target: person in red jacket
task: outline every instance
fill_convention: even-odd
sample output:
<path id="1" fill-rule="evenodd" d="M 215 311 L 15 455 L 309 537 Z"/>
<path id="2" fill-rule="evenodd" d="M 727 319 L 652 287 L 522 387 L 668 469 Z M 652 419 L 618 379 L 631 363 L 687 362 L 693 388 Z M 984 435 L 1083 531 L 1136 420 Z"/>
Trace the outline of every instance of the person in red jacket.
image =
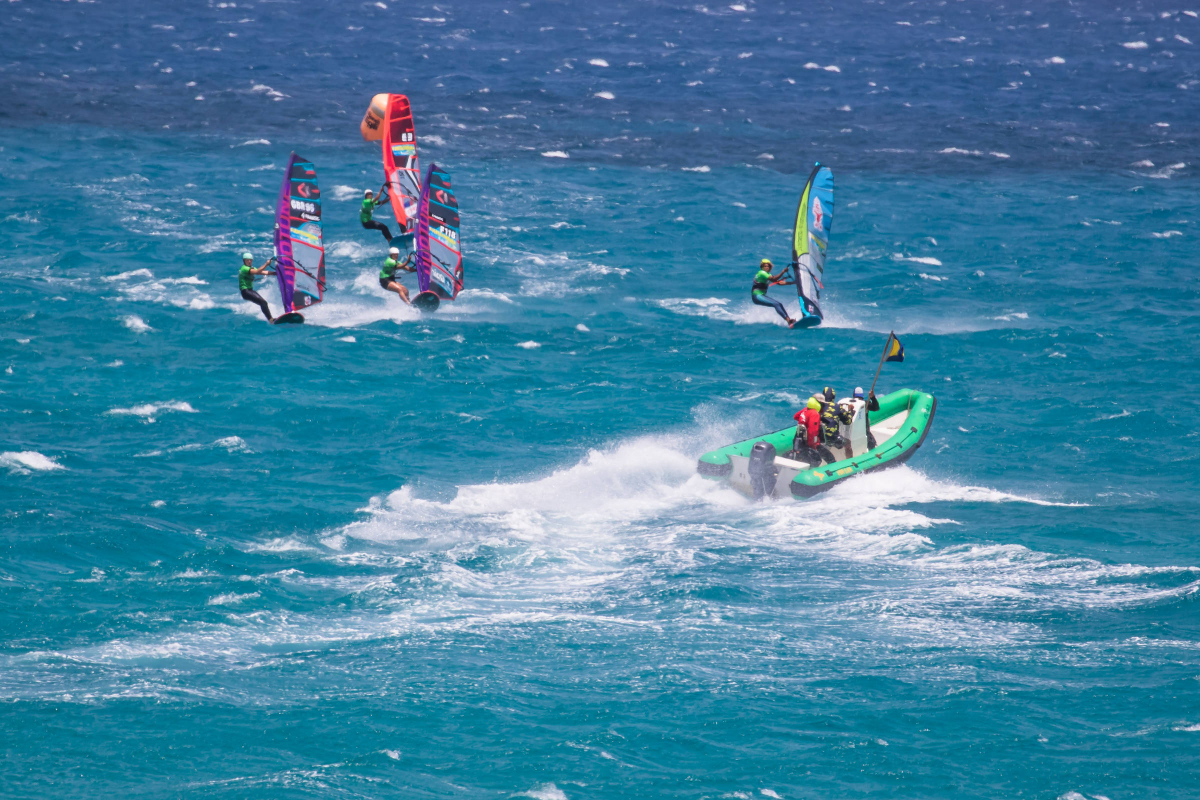
<path id="1" fill-rule="evenodd" d="M 823 462 L 831 463 L 835 460 L 833 455 L 821 440 L 822 420 L 821 416 L 822 412 L 821 404 L 814 398 L 810 398 L 805 408 L 796 414 L 797 427 L 792 454 L 795 459 L 806 461 L 813 467 L 818 466 Z"/>

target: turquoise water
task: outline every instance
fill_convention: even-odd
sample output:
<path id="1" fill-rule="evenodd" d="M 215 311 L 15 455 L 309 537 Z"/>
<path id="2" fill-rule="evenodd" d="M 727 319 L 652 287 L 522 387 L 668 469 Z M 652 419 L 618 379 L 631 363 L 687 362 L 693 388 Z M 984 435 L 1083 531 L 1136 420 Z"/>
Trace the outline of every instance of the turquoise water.
<path id="1" fill-rule="evenodd" d="M 951 141 L 897 118 L 895 101 L 850 100 L 867 121 L 849 142 L 820 127 L 817 146 L 787 141 L 782 129 L 721 121 L 716 144 L 688 145 L 694 116 L 652 76 L 752 103 L 775 89 L 729 72 L 739 52 L 773 47 L 705 10 L 615 7 L 653 29 L 679 26 L 678 59 L 731 41 L 716 75 L 674 63 L 587 88 L 662 104 L 628 123 L 562 100 L 592 47 L 619 70 L 620 41 L 562 39 L 533 48 L 555 99 L 494 74 L 504 28 L 465 30 L 453 9 L 415 12 L 449 20 L 417 38 L 466 59 L 442 89 L 467 111 L 426 111 L 413 94 L 423 157 L 451 170 L 462 209 L 466 291 L 434 315 L 419 316 L 377 286 L 382 238 L 356 224 L 362 188 L 379 186 L 377 147 L 357 140 L 357 115 L 373 90 L 319 87 L 311 101 L 323 114 L 301 125 L 298 99 L 247 89 L 161 88 L 162 117 L 129 116 L 129 96 L 99 93 L 107 113 L 74 98 L 75 121 L 7 118 L 0 130 L 0 514 L 0 730 L 6 743 L 5 796 L 709 798 L 1190 798 L 1200 782 L 1200 666 L 1198 501 L 1196 201 L 1183 92 L 1195 59 L 1181 42 L 1128 49 L 1120 43 L 1190 34 L 1195 17 L 1109 14 L 1079 23 L 1121 56 L 1110 76 L 1093 40 L 1061 46 L 1076 93 L 1120 105 L 1137 80 L 1151 81 L 1166 128 L 1086 121 L 1056 86 L 997 95 L 1025 128 L 1014 139 L 955 82 L 930 114 L 976 114 L 983 123 Z M 822 386 L 869 385 L 888 331 L 896 331 L 908 357 L 883 369 L 880 390 L 917 387 L 939 398 L 932 433 L 909 465 L 852 480 L 809 502 L 753 503 L 694 472 L 701 452 L 788 424 L 801 399 Z M 236 290 L 238 253 L 267 257 L 279 175 L 293 148 L 316 163 L 324 196 L 329 292 L 303 326 L 269 327 Z M 85 21 L 102 37 L 127 23 L 99 5 L 69 6 L 60 42 L 44 9 L 15 8 L 51 47 L 4 73 L 20 108 L 37 110 L 38 71 L 67 56 L 98 67 L 96 88 L 116 82 L 118 56 L 140 69 L 172 52 L 137 37 L 245 48 L 252 36 L 225 37 L 221 13 L 246 14 L 268 48 L 281 47 L 265 25 L 291 8 L 139 12 L 122 49 L 71 50 Z M 747 296 L 758 257 L 786 261 L 795 199 L 813 159 L 832 162 L 838 188 L 822 328 L 792 332 Z M 930 66 L 949 71 L 950 32 L 992 37 L 972 53 L 1005 62 L 1045 19 L 962 4 L 923 29 Z M 822 54 L 820 79 L 919 86 L 932 77 L 886 51 L 901 28 L 888 19 Z M 153 79 L 222 81 L 255 61 L 208 67 L 191 65 Z M 198 91 L 227 102 L 203 121 L 171 128 Z M 530 149 L 505 148 L 494 132 L 511 124 Z M 282 110 L 257 126 L 236 104 Z M 321 21 L 354 28 L 379 9 Z M 538 7 L 542 22 L 564 27 L 563 9 Z M 525 118 L 475 125 L 496 108 Z M 888 162 L 880 149 L 916 154 Z"/>

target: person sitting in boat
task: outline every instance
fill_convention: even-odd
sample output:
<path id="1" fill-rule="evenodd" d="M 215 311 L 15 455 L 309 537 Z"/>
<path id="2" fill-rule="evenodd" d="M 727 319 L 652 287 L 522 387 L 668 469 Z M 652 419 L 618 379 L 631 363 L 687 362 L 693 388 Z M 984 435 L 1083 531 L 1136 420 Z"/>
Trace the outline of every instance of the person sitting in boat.
<path id="1" fill-rule="evenodd" d="M 879 411 L 880 405 L 872 388 L 865 399 L 862 387 L 856 387 L 852 396 L 856 399 L 865 401 L 866 405 L 866 412 Z M 870 418 L 868 413 L 864 418 L 866 429 L 867 444 L 869 449 L 874 449 L 877 443 L 870 429 Z"/>
<path id="2" fill-rule="evenodd" d="M 389 256 L 385 261 L 380 271 L 379 283 L 386 290 L 396 292 L 406 304 L 411 305 L 406 287 L 398 281 L 395 275 L 396 271 L 400 270 L 411 273 L 416 271 L 415 267 L 411 265 L 412 253 L 408 254 L 403 261 L 399 261 L 400 248 L 392 247 L 389 251 Z"/>
<path id="3" fill-rule="evenodd" d="M 790 317 L 782 303 L 770 297 L 766 294 L 772 283 L 781 279 L 787 272 L 787 266 L 776 275 L 772 275 L 770 271 L 773 265 L 769 259 L 763 258 L 760 263 L 758 271 L 755 275 L 752 287 L 752 302 L 757 305 L 773 307 L 780 316 L 788 323 L 789 327 L 797 321 Z"/>
<path id="4" fill-rule="evenodd" d="M 822 406 L 815 396 L 810 398 L 804 409 L 794 415 L 797 425 L 792 451 L 788 455 L 796 460 L 805 461 L 812 467 L 819 466 L 822 462 L 831 463 L 836 459 L 822 441 Z"/>
<path id="5" fill-rule="evenodd" d="M 369 189 L 365 190 L 360 212 L 360 221 L 363 229 L 372 229 L 381 231 L 385 239 L 390 242 L 392 238 L 389 228 L 383 223 L 373 220 L 373 213 L 375 209 L 388 201 L 385 184 L 381 189 L 379 197 L 375 198 L 373 191 Z"/>
<path id="6" fill-rule="evenodd" d="M 831 448 L 843 448 L 847 445 L 841 433 L 841 425 L 850 425 L 853 420 L 853 412 L 843 406 L 836 404 L 836 391 L 831 387 L 825 387 L 823 393 L 824 403 L 821 409 L 821 418 L 823 435 L 822 440 Z"/>
<path id="7" fill-rule="evenodd" d="M 253 288 L 255 276 L 260 275 L 275 275 L 266 269 L 275 258 L 268 259 L 260 268 L 253 268 L 253 255 L 249 252 L 243 252 L 242 257 L 242 265 L 239 270 L 239 287 L 242 298 L 258 305 L 269 322 L 273 322 L 273 317 L 270 312 L 268 303 Z"/>

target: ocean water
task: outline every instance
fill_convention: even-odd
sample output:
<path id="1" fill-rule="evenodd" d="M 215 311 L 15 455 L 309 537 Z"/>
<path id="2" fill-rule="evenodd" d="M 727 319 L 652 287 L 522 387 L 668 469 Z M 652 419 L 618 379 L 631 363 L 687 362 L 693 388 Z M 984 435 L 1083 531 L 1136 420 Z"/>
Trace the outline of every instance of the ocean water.
<path id="1" fill-rule="evenodd" d="M 0 79 L 0 726 L 6 760 L 0 796 L 710 798 L 1192 798 L 1200 782 L 1200 551 L 1197 238 L 1198 12 L 1160 4 L 910 3 L 562 4 L 38 3 L 6 4 Z M 888 331 L 900 335 L 909 357 L 882 370 L 880 389 L 924 388 L 940 401 L 931 436 L 909 465 L 847 482 L 811 502 L 753 503 L 694 472 L 703 451 L 788 424 L 801 398 L 823 386 L 869 385 Z M 462 208 L 466 291 L 434 315 L 418 316 L 377 287 L 383 241 L 357 225 L 357 198 L 381 182 L 377 145 L 362 143 L 356 127 L 371 94 L 409 93 L 423 157 L 451 171 Z M 316 163 L 324 193 L 329 293 L 304 326 L 269 327 L 235 287 L 240 251 L 267 256 L 279 174 L 293 149 Z M 823 327 L 792 332 L 747 297 L 757 258 L 786 261 L 795 200 L 814 159 L 832 165 L 837 187 Z"/>

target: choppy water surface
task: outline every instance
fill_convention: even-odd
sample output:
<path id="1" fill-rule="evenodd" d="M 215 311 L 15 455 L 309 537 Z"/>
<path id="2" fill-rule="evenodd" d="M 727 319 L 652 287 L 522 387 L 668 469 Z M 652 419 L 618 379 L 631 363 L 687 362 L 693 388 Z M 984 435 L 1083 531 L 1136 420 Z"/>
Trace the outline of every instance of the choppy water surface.
<path id="1" fill-rule="evenodd" d="M 1200 781 L 1198 466 L 1195 107 L 1199 18 L 1188 10 L 919 4 L 800 9 L 787 4 L 575 6 L 221 3 L 194 8 L 17 2 L 7 6 L 0 123 L 0 513 L 0 694 L 8 795 L 179 797 L 899 797 L 1189 798 Z M 800 399 L 824 385 L 868 385 L 890 330 L 902 337 L 909 359 L 884 368 L 880 388 L 922 387 L 940 400 L 932 434 L 910 465 L 857 479 L 807 503 L 754 504 L 694 473 L 704 450 L 787 424 Z M 422 318 L 377 287 L 383 241 L 357 226 L 357 198 L 380 182 L 376 147 L 358 139 L 357 121 L 371 94 L 392 89 L 412 96 L 424 157 L 450 169 L 461 201 L 468 287 L 458 301 Z M 324 192 L 330 292 L 303 327 L 269 328 L 236 291 L 238 252 L 269 253 L 274 193 L 291 149 L 316 162 Z M 795 333 L 747 298 L 756 259 L 786 260 L 794 200 L 815 158 L 834 167 L 838 205 L 827 273 L 827 325 Z"/>

